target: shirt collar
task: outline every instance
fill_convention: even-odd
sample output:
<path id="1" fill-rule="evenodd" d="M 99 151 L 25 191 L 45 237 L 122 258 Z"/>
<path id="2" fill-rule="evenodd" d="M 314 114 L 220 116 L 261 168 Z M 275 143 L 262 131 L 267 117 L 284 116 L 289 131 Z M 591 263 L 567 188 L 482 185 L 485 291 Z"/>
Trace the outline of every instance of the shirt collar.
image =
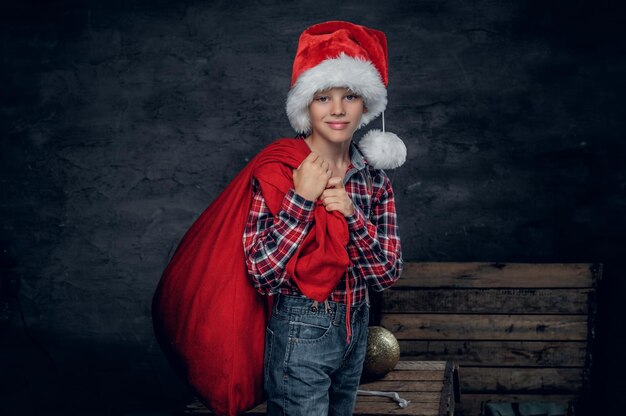
<path id="1" fill-rule="evenodd" d="M 358 170 L 359 170 L 363 169 L 367 163 L 362 154 L 358 148 L 354 143 L 355 142 L 351 142 L 350 145 L 350 154 L 351 162 L 352 166 Z"/>

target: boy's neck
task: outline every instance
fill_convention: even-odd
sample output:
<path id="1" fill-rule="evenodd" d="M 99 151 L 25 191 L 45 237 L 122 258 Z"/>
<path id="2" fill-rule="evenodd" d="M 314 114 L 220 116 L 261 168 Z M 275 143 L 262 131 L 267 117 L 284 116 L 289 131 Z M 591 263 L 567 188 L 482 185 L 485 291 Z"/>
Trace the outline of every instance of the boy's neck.
<path id="1" fill-rule="evenodd" d="M 351 139 L 345 142 L 338 143 L 334 143 L 321 139 L 316 139 L 315 135 L 313 134 L 304 139 L 310 149 L 321 156 L 330 163 L 336 166 L 349 165 L 350 161 L 350 149 Z"/>

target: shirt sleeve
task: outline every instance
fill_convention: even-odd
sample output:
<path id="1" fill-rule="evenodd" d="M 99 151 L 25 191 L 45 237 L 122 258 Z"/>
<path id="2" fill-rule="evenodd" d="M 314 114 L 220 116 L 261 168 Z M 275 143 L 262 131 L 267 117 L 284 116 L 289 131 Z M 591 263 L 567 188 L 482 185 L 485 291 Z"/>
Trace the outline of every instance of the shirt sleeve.
<path id="1" fill-rule="evenodd" d="M 283 199 L 281 209 L 275 218 L 269 210 L 257 181 L 253 178 L 253 200 L 243 236 L 244 250 L 248 272 L 254 286 L 260 293 L 267 294 L 276 293 L 286 280 L 285 266 L 309 230 L 313 219 L 314 202 L 310 201 L 295 193 L 294 189 L 290 189 Z"/>
<path id="2" fill-rule="evenodd" d="M 381 291 L 393 285 L 398 279 L 401 273 L 403 264 L 401 250 L 401 244 L 398 232 L 394 195 L 389 178 L 381 170 L 382 184 L 374 194 L 372 201 L 371 214 L 370 219 L 365 218 L 362 210 L 355 206 L 355 212 L 352 216 L 346 217 L 351 238 L 358 250 L 359 256 L 352 258 L 353 268 L 360 269 L 361 274 L 375 291 Z"/>

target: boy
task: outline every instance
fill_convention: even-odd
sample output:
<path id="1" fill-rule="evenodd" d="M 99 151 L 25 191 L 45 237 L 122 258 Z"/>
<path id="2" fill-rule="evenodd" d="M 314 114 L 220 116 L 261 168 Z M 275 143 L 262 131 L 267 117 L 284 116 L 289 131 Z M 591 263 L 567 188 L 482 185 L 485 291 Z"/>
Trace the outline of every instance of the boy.
<path id="1" fill-rule="evenodd" d="M 354 132 L 380 114 L 386 105 L 387 58 L 385 36 L 380 32 L 346 22 L 326 22 L 308 28 L 301 36 L 293 70 L 292 85 L 287 102 L 288 118 L 300 137 L 295 139 L 282 139 L 300 155 L 306 155 L 299 165 L 292 165 L 286 187 L 284 178 L 276 179 L 274 168 L 254 171 L 252 182 L 252 204 L 243 236 L 247 268 L 254 287 L 263 294 L 275 295 L 272 315 L 266 330 L 264 368 L 268 415 L 352 415 L 366 348 L 369 311 L 367 287 L 380 291 L 392 285 L 399 277 L 402 266 L 400 242 L 397 231 L 394 197 L 390 181 L 380 167 L 398 167 L 404 160 L 406 149 L 396 135 L 371 132 L 360 143 L 366 159 L 352 141 Z"/>

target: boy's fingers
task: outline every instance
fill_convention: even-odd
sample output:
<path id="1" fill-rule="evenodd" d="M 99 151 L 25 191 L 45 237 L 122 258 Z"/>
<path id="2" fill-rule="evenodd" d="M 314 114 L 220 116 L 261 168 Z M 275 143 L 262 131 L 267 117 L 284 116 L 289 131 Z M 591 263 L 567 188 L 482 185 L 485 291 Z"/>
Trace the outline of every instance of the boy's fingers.
<path id="1" fill-rule="evenodd" d="M 328 186 L 331 187 L 337 187 L 342 184 L 342 178 L 340 177 L 331 177 L 328 182 Z"/>
<path id="2" fill-rule="evenodd" d="M 300 164 L 297 169 L 301 169 L 299 168 L 306 162 L 314 163 L 318 158 L 319 157 L 316 153 L 312 152 L 311 152 Z"/>

